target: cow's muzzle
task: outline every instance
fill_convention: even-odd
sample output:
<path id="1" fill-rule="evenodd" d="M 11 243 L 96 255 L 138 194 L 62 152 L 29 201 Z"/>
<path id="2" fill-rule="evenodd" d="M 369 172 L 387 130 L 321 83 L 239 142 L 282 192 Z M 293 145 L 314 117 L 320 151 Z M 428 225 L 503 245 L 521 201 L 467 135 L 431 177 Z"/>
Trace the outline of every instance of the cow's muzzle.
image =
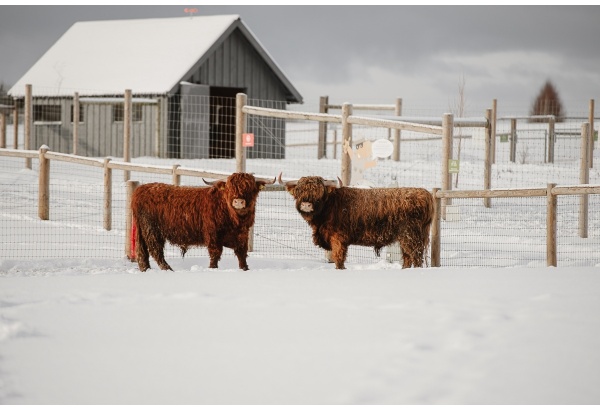
<path id="1" fill-rule="evenodd" d="M 313 204 L 309 202 L 302 202 L 300 205 L 300 210 L 303 212 L 308 212 L 306 213 L 312 212 L 314 211 Z"/>
<path id="2" fill-rule="evenodd" d="M 234 209 L 244 209 L 246 206 L 246 200 L 237 198 L 232 201 L 232 205 Z"/>

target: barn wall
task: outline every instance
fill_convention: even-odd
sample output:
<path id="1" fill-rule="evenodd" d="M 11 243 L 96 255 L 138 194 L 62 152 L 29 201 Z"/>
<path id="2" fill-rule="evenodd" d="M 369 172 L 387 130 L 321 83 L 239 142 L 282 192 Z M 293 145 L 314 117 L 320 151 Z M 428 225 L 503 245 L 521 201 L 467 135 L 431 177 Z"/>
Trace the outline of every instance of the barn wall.
<path id="1" fill-rule="evenodd" d="M 84 118 L 79 122 L 78 155 L 92 157 L 123 156 L 123 122 L 113 120 L 112 104 L 86 103 L 80 103 Z M 33 100 L 34 110 L 56 105 L 61 106 L 60 121 L 34 121 L 32 136 L 31 149 L 37 149 L 44 144 L 50 147 L 52 151 L 64 153 L 73 153 L 73 124 L 71 120 L 71 112 L 73 104 L 73 98 L 49 97 L 35 97 Z M 156 152 L 156 122 L 157 110 L 155 105 L 142 105 L 142 120 L 132 122 L 132 148 L 131 153 L 132 157 L 145 156 L 154 156 Z M 160 111 L 160 115 L 164 118 L 162 125 L 163 131 L 162 135 L 166 135 L 166 98 L 162 98 L 161 103 L 165 108 Z M 159 141 L 159 147 L 163 152 L 166 148 Z"/>

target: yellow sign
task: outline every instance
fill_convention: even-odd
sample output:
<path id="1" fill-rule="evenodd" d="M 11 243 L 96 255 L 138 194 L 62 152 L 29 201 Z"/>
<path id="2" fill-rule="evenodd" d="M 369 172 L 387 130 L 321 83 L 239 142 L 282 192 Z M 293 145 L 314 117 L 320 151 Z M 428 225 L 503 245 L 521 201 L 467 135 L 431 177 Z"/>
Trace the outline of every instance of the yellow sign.
<path id="1" fill-rule="evenodd" d="M 449 173 L 458 173 L 459 171 L 459 160 L 451 159 L 449 161 Z"/>

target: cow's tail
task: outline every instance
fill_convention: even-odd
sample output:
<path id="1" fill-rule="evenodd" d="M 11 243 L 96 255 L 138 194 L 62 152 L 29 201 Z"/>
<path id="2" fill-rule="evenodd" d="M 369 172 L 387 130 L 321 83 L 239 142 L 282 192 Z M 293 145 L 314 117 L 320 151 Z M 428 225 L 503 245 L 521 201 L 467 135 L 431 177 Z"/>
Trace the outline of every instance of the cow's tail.
<path id="1" fill-rule="evenodd" d="M 135 262 L 137 259 L 137 251 L 136 247 L 139 242 L 138 233 L 138 231 L 135 218 L 132 215 L 130 238 L 130 248 L 128 258 L 130 261 Z"/>

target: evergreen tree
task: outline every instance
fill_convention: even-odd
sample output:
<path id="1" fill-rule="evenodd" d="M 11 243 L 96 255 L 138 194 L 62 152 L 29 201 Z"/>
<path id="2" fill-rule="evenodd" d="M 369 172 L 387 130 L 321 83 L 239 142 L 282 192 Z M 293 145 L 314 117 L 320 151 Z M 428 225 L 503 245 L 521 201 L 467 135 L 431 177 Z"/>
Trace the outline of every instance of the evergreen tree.
<path id="1" fill-rule="evenodd" d="M 557 92 L 555 88 L 551 82 L 548 79 L 541 89 L 534 103 L 530 112 L 530 115 L 554 115 L 557 122 L 562 122 L 564 118 L 563 107 Z M 531 122 L 542 122 L 542 120 L 531 120 Z"/>

